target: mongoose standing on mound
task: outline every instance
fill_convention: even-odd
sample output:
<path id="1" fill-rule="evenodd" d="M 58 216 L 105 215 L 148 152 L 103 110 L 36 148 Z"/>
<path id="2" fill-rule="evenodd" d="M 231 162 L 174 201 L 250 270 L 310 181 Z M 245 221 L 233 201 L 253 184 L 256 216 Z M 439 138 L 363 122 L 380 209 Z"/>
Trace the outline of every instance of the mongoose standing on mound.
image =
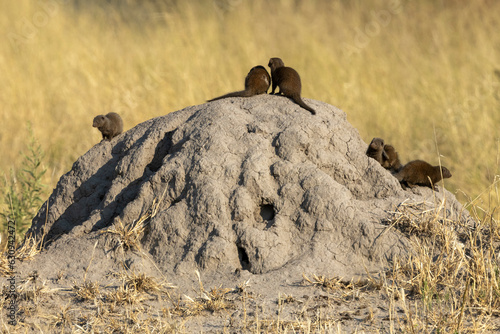
<path id="1" fill-rule="evenodd" d="M 279 58 L 271 58 L 268 64 L 271 70 L 272 84 L 272 90 L 271 94 L 274 94 L 276 87 L 279 87 L 279 91 L 277 94 L 281 94 L 292 99 L 296 103 L 303 108 L 309 111 L 314 115 L 316 114 L 315 110 L 305 104 L 301 98 L 301 82 L 300 77 L 296 70 L 290 67 L 285 67 L 283 61 Z"/>
<path id="2" fill-rule="evenodd" d="M 208 102 L 214 101 L 220 99 L 232 97 L 249 97 L 260 94 L 267 93 L 269 87 L 271 83 L 271 78 L 268 72 L 263 66 L 259 65 L 252 68 L 247 75 L 245 79 L 245 90 L 231 93 L 209 100 Z"/>
<path id="3" fill-rule="evenodd" d="M 96 116 L 93 120 L 93 127 L 97 127 L 101 132 L 104 140 L 110 140 L 116 136 L 122 133 L 123 129 L 123 122 L 121 118 L 116 112 L 111 112 L 105 115 L 100 115 Z"/>
<path id="4" fill-rule="evenodd" d="M 402 165 L 400 162 L 398 154 L 395 149 L 392 145 L 384 145 L 384 150 L 387 156 L 387 160 L 383 161 L 382 166 L 387 169 L 391 171 L 392 173 L 396 173 L 399 172 L 402 167 Z"/>
<path id="5" fill-rule="evenodd" d="M 384 140 L 380 138 L 373 138 L 366 152 L 366 155 L 371 158 L 375 159 L 377 161 L 383 166 L 385 161 L 388 161 L 389 158 L 384 150 Z"/>
<path id="6" fill-rule="evenodd" d="M 436 190 L 438 190 L 435 184 L 445 178 L 449 178 L 452 176 L 449 170 L 443 166 L 433 166 L 426 162 L 421 160 L 415 160 L 406 164 L 399 172 L 394 175 L 402 185 L 403 189 L 406 189 L 406 186 L 412 188 L 416 186 L 426 186 Z"/>

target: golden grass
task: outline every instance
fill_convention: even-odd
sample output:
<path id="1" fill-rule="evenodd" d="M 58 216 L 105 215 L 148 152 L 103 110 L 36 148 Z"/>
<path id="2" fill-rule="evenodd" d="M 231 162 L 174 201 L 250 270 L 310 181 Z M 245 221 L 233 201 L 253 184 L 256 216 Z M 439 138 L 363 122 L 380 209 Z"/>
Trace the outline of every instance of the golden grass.
<path id="1" fill-rule="evenodd" d="M 40 241 L 37 241 L 36 237 L 31 236 L 27 236 L 21 245 L 17 245 L 17 243 L 14 243 L 16 249 L 10 250 L 8 248 L 8 244 L 6 243 L 4 244 L 3 251 L 0 252 L 0 276 L 6 277 L 12 275 L 13 273 L 11 269 L 11 261 L 29 261 L 33 259 L 41 250 L 43 246 L 43 240 L 45 236 L 45 231 Z M 9 256 L 9 252 L 14 254 L 11 256 Z"/>
<path id="2" fill-rule="evenodd" d="M 122 249 L 123 251 L 130 250 L 135 250 L 140 251 L 141 249 L 140 238 L 143 232 L 144 232 L 145 226 L 141 224 L 145 222 L 141 220 L 134 221 L 132 224 L 125 226 L 122 221 L 122 220 L 118 218 L 118 223 L 115 224 L 110 228 L 101 233 L 108 233 L 116 236 L 115 240 L 115 244 L 114 248 Z"/>
<path id="3" fill-rule="evenodd" d="M 84 281 L 82 284 L 75 284 L 73 287 L 73 292 L 76 294 L 76 298 L 81 301 L 91 300 L 95 300 L 99 295 L 100 291 L 99 290 L 99 283 L 97 282 Z"/>
<path id="4" fill-rule="evenodd" d="M 416 333 L 429 332 L 479 332 L 495 328 L 491 323 L 491 318 L 500 316 L 500 277 L 499 262 L 496 255 L 500 240 L 497 233 L 500 229 L 499 220 L 490 215 L 488 220 L 475 217 L 477 223 L 464 226 L 460 222 L 449 219 L 439 210 L 419 210 L 420 214 L 415 215 L 415 207 L 400 206 L 394 216 L 394 226 L 408 235 L 414 250 L 407 259 L 398 259 L 393 262 L 393 268 L 387 273 L 388 277 L 384 287 L 393 308 L 398 305 L 404 309 L 404 316 L 401 325 L 406 332 Z M 406 299 L 411 298 L 413 303 Z"/>
<path id="5" fill-rule="evenodd" d="M 321 0 L 298 2 L 287 0 L 275 2 L 254 1 L 174 2 L 162 5 L 132 1 L 105 4 L 89 1 L 77 8 L 72 1 L 47 0 L 46 4 L 24 0 L 15 2 L 3 1 L 0 26 L 8 42 L 0 44 L 1 93 L 3 130 L 0 140 L 3 157 L 0 162 L 0 170 L 7 174 L 11 167 L 20 168 L 20 152 L 27 143 L 27 121 L 32 122 L 34 132 L 47 154 L 46 183 L 52 186 L 77 158 L 100 140 L 100 133 L 89 124 L 95 115 L 115 110 L 123 116 L 126 130 L 152 117 L 162 115 L 242 87 L 245 75 L 256 64 L 266 65 L 270 57 L 279 56 L 300 72 L 303 83 L 303 95 L 341 107 L 366 142 L 377 136 L 394 145 L 403 161 L 423 159 L 437 165 L 437 145 L 442 163 L 452 171 L 453 177 L 445 182 L 448 188 L 474 197 L 484 191 L 481 201 L 499 203 L 498 193 L 488 188 L 498 174 L 500 154 L 498 125 L 500 120 L 499 103 L 500 57 L 497 13 L 500 9 L 500 2 L 485 0 L 470 1 L 465 5 L 456 1 L 366 1 L 332 2 Z"/>
<path id="6" fill-rule="evenodd" d="M 126 226 L 119 217 L 118 222 L 111 227 L 101 232 L 113 235 L 114 237 L 114 249 L 120 249 L 123 251 L 131 250 L 141 252 L 145 257 L 149 256 L 142 251 L 140 241 L 144 231 L 152 218 L 156 215 L 165 196 L 167 188 L 166 187 L 160 198 L 155 198 L 150 208 L 136 220 Z"/>
<path id="7" fill-rule="evenodd" d="M 245 287 L 248 282 L 241 285 L 235 289 L 216 287 L 211 288 L 210 291 L 205 290 L 201 278 L 200 274 L 197 269 L 195 273 L 198 279 L 199 288 L 198 297 L 191 297 L 185 294 L 182 299 L 180 296 L 177 300 L 173 300 L 173 307 L 167 311 L 170 313 L 181 316 L 191 316 L 200 314 L 203 311 L 217 312 L 234 306 L 234 299 L 228 297 L 230 293 L 244 293 Z"/>

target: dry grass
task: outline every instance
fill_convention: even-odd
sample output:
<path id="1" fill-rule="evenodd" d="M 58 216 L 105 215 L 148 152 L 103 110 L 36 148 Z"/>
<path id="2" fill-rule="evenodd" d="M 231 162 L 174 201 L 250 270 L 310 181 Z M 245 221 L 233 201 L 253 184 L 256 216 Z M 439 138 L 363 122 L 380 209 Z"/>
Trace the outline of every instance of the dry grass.
<path id="1" fill-rule="evenodd" d="M 363 280 L 351 280 L 314 274 L 303 275 L 303 285 L 321 289 L 325 292 L 312 298 L 300 296 L 277 294 L 276 309 L 270 312 L 261 309 L 248 281 L 232 289 L 219 286 L 205 289 L 200 273 L 196 272 L 198 286 L 194 296 L 182 295 L 171 297 L 172 284 L 159 281 L 143 273 L 124 271 L 111 276 L 119 283 L 103 286 L 83 280 L 83 284 L 70 289 L 70 296 L 79 300 L 46 313 L 40 306 L 62 293 L 47 288 L 34 271 L 18 287 L 21 294 L 21 311 L 26 317 L 43 319 L 37 324 L 45 330 L 87 332 L 129 332 L 133 331 L 170 333 L 189 332 L 194 324 L 219 317 L 228 318 L 226 332 L 237 331 L 251 333 L 330 333 L 362 332 L 447 333 L 477 333 L 497 330 L 500 317 L 500 278 L 499 261 L 496 255 L 500 246 L 500 226 L 497 209 L 486 212 L 476 209 L 471 212 L 481 212 L 483 218 L 475 216 L 476 222 L 463 223 L 450 219 L 452 212 L 443 211 L 444 203 L 437 203 L 436 209 L 430 210 L 427 203 L 404 203 L 395 210 L 387 228 L 398 229 L 410 239 L 413 251 L 408 258 L 394 260 L 390 269 L 376 278 L 369 276 Z M 359 303 L 365 304 L 363 313 L 356 312 L 354 306 L 359 307 Z M 387 316 L 381 321 L 379 309 L 387 309 Z M 244 313 L 242 317 L 233 319 L 232 314 L 237 310 Z M 341 305 L 354 309 L 347 311 L 334 311 Z M 284 314 L 291 309 L 297 310 L 293 318 Z M 21 331 L 26 328 L 26 323 L 20 323 L 15 329 Z M 356 323 L 355 327 L 348 325 L 349 321 Z M 375 305 L 367 302 L 376 299 Z M 92 258 L 87 269 L 91 267 Z"/>
<path id="2" fill-rule="evenodd" d="M 394 259 L 391 269 L 381 275 L 382 279 L 377 280 L 369 276 L 368 281 L 348 282 L 339 277 L 328 277 L 320 275 L 303 275 L 304 283 L 321 288 L 330 293 L 330 299 L 337 300 L 339 304 L 369 291 L 368 287 L 381 290 L 383 297 L 387 304 L 390 332 L 399 331 L 406 333 L 478 333 L 490 330 L 498 330 L 498 318 L 500 314 L 500 260 L 497 255 L 500 248 L 500 223 L 496 208 L 488 212 L 476 208 L 473 212 L 481 212 L 483 218 L 475 216 L 475 222 L 471 221 L 464 223 L 449 218 L 452 213 L 444 209 L 445 200 L 440 203 L 404 203 L 397 208 L 387 228 L 397 228 L 408 237 L 412 245 L 412 251 L 407 258 Z M 373 319 L 373 315 L 368 315 L 367 320 Z M 435 205 L 435 209 L 428 208 Z"/>
<path id="3" fill-rule="evenodd" d="M 500 228 L 499 221 L 493 218 L 493 212 L 489 215 L 490 219 L 486 220 L 475 217 L 477 222 L 464 227 L 458 222 L 446 218 L 444 212 L 438 209 L 432 211 L 419 209 L 421 214 L 416 215 L 415 207 L 408 205 L 402 207 L 395 213 L 394 226 L 407 233 L 411 241 L 414 251 L 408 258 L 394 261 L 392 270 L 387 273 L 388 278 L 384 287 L 393 307 L 399 304 L 404 310 L 404 316 L 400 323 L 406 332 L 416 333 L 445 332 L 479 332 L 496 327 L 490 324 L 491 318 L 500 315 L 500 278 L 499 261 L 496 255 L 500 245 L 498 234 Z"/>
<path id="4" fill-rule="evenodd" d="M 303 276 L 303 280 L 313 285 L 322 287 L 330 290 L 334 290 L 339 288 L 348 287 L 349 285 L 350 284 L 345 284 L 342 280 L 342 278 L 336 277 L 328 278 L 324 276 L 320 275 L 316 275 L 314 274 L 312 275 L 312 279 L 309 279 L 304 273 Z"/>
<path id="5" fill-rule="evenodd" d="M 172 308 L 168 310 L 169 313 L 184 316 L 191 316 L 200 314 L 203 311 L 217 312 L 234 306 L 234 298 L 230 298 L 230 293 L 241 293 L 245 291 L 244 287 L 246 284 L 241 285 L 235 289 L 216 287 L 211 288 L 210 291 L 204 289 L 200 274 L 197 269 L 195 272 L 198 279 L 199 287 L 198 296 L 194 298 L 187 295 L 184 295 L 182 299 L 180 297 L 174 301 Z"/>
<path id="6" fill-rule="evenodd" d="M 143 273 L 124 271 L 118 273 L 114 273 L 108 276 L 119 279 L 122 283 L 116 289 L 108 290 L 100 294 L 100 284 L 97 282 L 91 282 L 87 281 L 87 274 L 94 259 L 95 252 L 98 242 L 96 242 L 94 246 L 92 254 L 87 267 L 81 284 L 74 283 L 72 290 L 76 297 L 80 301 L 94 301 L 95 304 L 100 300 L 116 305 L 132 304 L 139 305 L 148 298 L 143 294 L 156 295 L 165 295 L 170 298 L 168 290 L 176 287 L 172 284 L 167 282 L 158 283 L 156 279 Z M 151 217 L 151 214 L 156 214 L 158 208 L 155 200 L 153 207 L 149 214 L 144 216 L 139 219 L 140 224 Z"/>
<path id="7" fill-rule="evenodd" d="M 338 305 L 347 304 L 374 294 L 380 294 L 379 305 L 390 313 L 382 325 L 390 328 L 389 332 L 422 333 L 448 332 L 475 333 L 498 329 L 500 310 L 500 272 L 498 254 L 500 247 L 500 224 L 498 209 L 489 210 L 472 205 L 471 211 L 475 220 L 465 223 L 449 218 L 458 213 L 445 211 L 446 199 L 436 203 L 403 203 L 394 210 L 392 220 L 387 222 L 387 229 L 398 229 L 409 238 L 413 249 L 408 258 L 394 260 L 391 268 L 377 279 L 370 276 L 363 280 L 352 280 L 315 274 L 303 276 L 303 284 L 320 288 L 327 293 L 326 297 L 305 303 L 303 297 L 277 294 L 277 314 L 260 311 L 248 280 L 233 289 L 219 286 L 206 290 L 197 271 L 198 288 L 194 297 L 186 295 L 171 297 L 172 283 L 161 282 L 143 273 L 124 271 L 112 275 L 120 284 L 103 286 L 86 278 L 94 258 L 93 253 L 81 284 L 68 288 L 70 299 L 64 299 L 67 291 L 49 289 L 46 282 L 41 282 L 36 272 L 30 273 L 17 288 L 20 304 L 20 313 L 24 318 L 41 318 L 39 326 L 45 330 L 88 332 L 93 331 L 125 332 L 133 330 L 173 333 L 187 331 L 186 323 L 194 319 L 206 319 L 215 315 L 227 317 L 236 309 L 244 310 L 244 320 L 239 322 L 229 321 L 228 329 L 238 329 L 252 333 L 291 333 L 295 332 L 314 333 L 345 333 L 343 321 L 354 321 L 355 312 L 328 313 Z M 25 261 L 29 261 L 39 248 L 38 243 L 33 240 L 26 242 L 20 253 Z M 367 328 L 377 328 L 377 316 L 371 307 L 359 322 Z M 63 298 L 65 306 L 45 312 L 41 306 L 54 298 Z M 293 320 L 282 316 L 284 309 L 295 305 L 302 309 Z M 4 327 L 18 332 L 26 329 L 26 323 L 21 323 L 14 327 Z M 156 201 L 145 218 L 156 212 L 160 201 Z M 150 306 L 151 301 L 160 301 L 161 309 Z M 255 308 L 255 312 L 248 312 L 250 304 Z M 3 308 L 9 300 L 2 299 Z M 150 317 L 155 311 L 159 316 Z"/>
<path id="8" fill-rule="evenodd" d="M 117 217 L 118 223 L 113 224 L 113 226 L 100 233 L 107 233 L 116 236 L 115 240 L 116 244 L 114 248 L 118 248 L 124 251 L 130 250 L 142 253 L 140 240 L 147 225 L 153 217 L 157 214 L 161 204 L 165 196 L 167 188 L 166 187 L 161 197 L 154 199 L 150 209 L 140 217 L 129 225 L 125 225 L 120 218 Z M 142 255 L 146 256 L 148 255 L 144 254 Z"/>
<path id="9" fill-rule="evenodd" d="M 100 294 L 99 286 L 100 286 L 98 282 L 94 282 L 84 281 L 81 285 L 76 284 L 73 286 L 73 290 L 76 295 L 77 299 L 80 301 L 95 300 Z"/>
<path id="10" fill-rule="evenodd" d="M 140 305 L 146 298 L 144 295 L 131 287 L 127 285 L 120 285 L 116 290 L 110 291 L 105 292 L 103 295 L 105 302 L 114 304 L 115 305 L 120 305 L 129 304 Z"/>
<path id="11" fill-rule="evenodd" d="M 22 168 L 19 152 L 27 143 L 27 122 L 31 120 L 34 133 L 47 154 L 45 182 L 51 188 L 78 157 L 100 140 L 98 132 L 89 125 L 94 115 L 116 110 L 123 116 L 126 130 L 140 122 L 242 87 L 244 76 L 253 65 L 266 64 L 269 57 L 278 56 L 301 73 L 304 96 L 340 106 L 366 142 L 380 136 L 396 147 L 403 162 L 418 158 L 437 164 L 438 158 L 454 175 L 445 182 L 469 208 L 478 223 L 472 229 L 424 207 L 425 203 L 404 205 L 397 209 L 389 228 L 396 228 L 410 237 L 414 250 L 409 258 L 396 260 L 382 283 L 374 280 L 359 283 L 318 275 L 304 276 L 305 282 L 340 297 L 370 293 L 366 286 L 380 287 L 388 302 L 390 333 L 399 330 L 408 333 L 481 332 L 491 328 L 500 311 L 500 270 L 497 256 L 500 242 L 499 181 L 500 151 L 498 126 L 500 120 L 499 45 L 498 23 L 499 1 L 473 0 L 466 4 L 454 1 L 334 1 L 280 2 L 248 1 L 184 2 L 160 8 L 128 1 L 116 8 L 92 3 L 76 9 L 72 1 L 55 3 L 44 22 L 42 2 L 3 0 L 0 27 L 10 41 L 13 33 L 22 37 L 21 42 L 0 44 L 1 93 L 3 130 L 0 141 L 3 154 L 0 170 L 7 175 L 10 168 Z M 42 300 L 58 295 L 33 276 L 18 289 L 22 292 L 21 310 L 25 315 L 45 319 L 50 324 L 43 331 L 173 333 L 186 331 L 185 320 L 198 314 L 218 314 L 249 302 L 246 284 L 235 290 L 218 286 L 206 291 L 200 281 L 196 296 L 174 299 L 168 294 L 169 284 L 156 281 L 142 273 L 122 273 L 117 287 L 112 288 L 85 280 L 69 289 L 91 311 L 66 305 L 50 314 L 43 314 L 39 307 Z M 340 318 L 315 317 L 286 320 L 254 312 L 241 328 L 256 333 L 314 332 L 319 333 L 343 332 Z M 154 210 L 127 227 L 120 223 L 107 232 L 117 237 L 120 248 L 140 251 L 140 236 Z M 40 251 L 40 242 L 28 238 L 15 257 L 28 261 Z M 169 301 L 162 312 L 147 305 L 152 294 Z M 26 332 L 31 327 L 22 323 L 13 328 L 2 322 L 4 332 Z M 6 254 L 0 257 L 0 274 L 10 275 Z M 296 296 L 278 297 L 278 307 L 295 303 Z"/>
<path id="12" fill-rule="evenodd" d="M 42 249 L 43 238 L 39 241 L 35 238 L 31 236 L 27 236 L 21 245 L 17 247 L 14 252 L 14 261 L 29 261 L 33 259 Z M 7 244 L 5 244 L 3 252 L 1 252 L 0 257 L 0 276 L 7 277 L 13 274 L 13 272 L 11 269 L 10 263 L 13 259 L 9 257 L 8 249 L 7 248 Z"/>
<path id="13" fill-rule="evenodd" d="M 8 256 L 4 251 L 2 256 L 0 256 L 0 275 L 4 277 L 7 277 L 12 275 L 13 274 L 13 270 L 11 269 L 10 262 Z"/>
<path id="14" fill-rule="evenodd" d="M 251 324 L 249 330 L 254 333 L 299 333 L 343 333 L 340 323 L 332 319 L 321 319 L 315 320 L 309 319 L 304 321 L 296 320 L 291 321 L 291 320 L 280 321 L 279 319 L 275 319 L 271 320 L 261 320 Z"/>
<path id="15" fill-rule="evenodd" d="M 115 248 L 120 248 L 125 251 L 130 250 L 141 251 L 141 246 L 140 239 L 145 229 L 146 218 L 142 216 L 140 220 L 135 221 L 131 224 L 126 226 L 124 224 L 120 218 L 118 218 L 118 223 L 113 224 L 113 226 L 106 230 L 101 233 L 108 233 L 116 236 L 116 244 Z"/>
<path id="16" fill-rule="evenodd" d="M 163 300 L 162 296 L 169 300 L 170 296 L 168 290 L 172 288 L 172 284 L 160 283 L 154 278 L 143 273 L 121 272 L 111 276 L 119 281 L 119 285 L 110 284 L 103 286 L 97 282 L 88 282 L 85 277 L 81 284 L 74 284 L 72 288 L 62 292 L 59 296 L 64 298 L 68 291 L 73 300 L 67 300 L 70 304 L 51 312 L 46 312 L 44 308 L 39 307 L 41 298 L 50 294 L 54 298 L 54 291 L 48 291 L 39 287 L 36 291 L 36 296 L 29 296 L 35 309 L 29 316 L 43 318 L 41 326 L 52 330 L 63 331 L 70 329 L 73 331 L 85 333 L 90 331 L 105 332 L 129 332 L 135 329 L 141 332 L 152 333 L 156 332 L 165 333 L 176 333 L 184 327 L 182 321 L 174 321 L 169 317 L 160 316 L 159 309 L 157 318 L 151 315 L 153 311 L 147 303 L 152 300 Z M 27 295 L 25 288 L 18 288 L 22 296 Z M 22 301 L 28 300 L 27 298 L 22 298 Z"/>
<path id="17" fill-rule="evenodd" d="M 162 293 L 168 295 L 168 290 L 176 288 L 173 284 L 167 282 L 163 282 L 159 283 L 152 277 L 150 277 L 143 273 L 127 272 L 124 271 L 118 274 L 118 277 L 123 281 L 124 285 L 130 288 L 139 292 L 143 292 L 153 294 L 158 293 Z"/>

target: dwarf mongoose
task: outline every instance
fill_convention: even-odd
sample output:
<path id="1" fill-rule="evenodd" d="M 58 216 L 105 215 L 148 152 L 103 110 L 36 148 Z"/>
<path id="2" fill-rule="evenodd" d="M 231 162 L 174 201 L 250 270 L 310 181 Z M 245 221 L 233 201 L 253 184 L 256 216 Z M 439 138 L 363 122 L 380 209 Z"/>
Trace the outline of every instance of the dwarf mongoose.
<path id="1" fill-rule="evenodd" d="M 388 161 L 388 157 L 386 152 L 384 150 L 384 140 L 380 138 L 373 138 L 366 152 L 366 155 L 371 158 L 375 159 L 377 161 L 383 166 L 385 161 Z"/>
<path id="2" fill-rule="evenodd" d="M 96 116 L 93 120 L 93 127 L 97 127 L 101 132 L 104 140 L 110 140 L 114 137 L 122 133 L 123 129 L 123 122 L 121 118 L 116 112 L 111 112 L 105 115 L 100 115 Z"/>
<path id="3" fill-rule="evenodd" d="M 383 161 L 382 166 L 387 169 L 394 173 L 398 172 L 402 168 L 402 164 L 400 162 L 398 154 L 395 149 L 392 145 L 384 145 L 384 152 L 385 152 L 387 156 L 387 160 Z"/>
<path id="4" fill-rule="evenodd" d="M 292 99 L 296 103 L 303 108 L 309 111 L 314 115 L 316 114 L 315 110 L 305 104 L 301 98 L 301 82 L 300 77 L 296 70 L 290 67 L 285 67 L 283 61 L 279 58 L 270 58 L 268 65 L 271 69 L 272 85 L 272 90 L 271 94 L 274 94 L 276 87 L 279 87 L 279 91 L 277 94 L 281 94 Z"/>
<path id="5" fill-rule="evenodd" d="M 252 68 L 247 75 L 245 79 L 245 90 L 236 92 L 229 93 L 225 95 L 217 97 L 207 101 L 209 102 L 214 101 L 220 99 L 232 97 L 249 97 L 260 94 L 267 93 L 269 87 L 271 83 L 271 78 L 269 74 L 263 66 L 259 65 Z"/>
<path id="6" fill-rule="evenodd" d="M 394 175 L 402 185 L 404 190 L 406 185 L 411 188 L 415 186 L 426 186 L 437 190 L 435 184 L 442 179 L 451 177 L 452 176 L 449 170 L 443 166 L 433 166 L 426 162 L 421 160 L 415 160 L 406 164 L 399 172 Z"/>

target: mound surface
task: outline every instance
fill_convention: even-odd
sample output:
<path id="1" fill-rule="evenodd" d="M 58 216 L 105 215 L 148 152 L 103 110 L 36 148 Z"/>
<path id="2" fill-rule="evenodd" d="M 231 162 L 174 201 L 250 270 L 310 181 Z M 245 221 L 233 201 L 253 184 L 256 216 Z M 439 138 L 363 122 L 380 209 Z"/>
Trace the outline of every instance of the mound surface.
<path id="1" fill-rule="evenodd" d="M 446 208 L 442 211 L 449 215 L 461 214 L 461 220 L 471 219 L 452 194 L 442 189 L 437 194 L 426 187 L 404 192 L 394 177 L 374 160 L 365 156 L 367 145 L 356 130 L 347 122 L 345 113 L 331 105 L 311 100 L 306 102 L 318 111 L 316 117 L 284 97 L 264 95 L 250 98 L 231 98 L 191 107 L 146 121 L 109 142 L 98 143 L 75 162 L 71 171 L 61 178 L 56 188 L 33 222 L 29 233 L 40 239 L 45 231 L 45 249 L 29 264 L 47 277 L 63 270 L 67 276 L 82 277 L 92 255 L 95 259 L 88 278 L 97 279 L 122 266 L 141 271 L 157 269 L 171 277 L 199 270 L 207 276 L 220 277 L 239 271 L 251 275 L 314 272 L 347 277 L 370 270 L 380 270 L 393 256 L 405 256 L 410 250 L 408 239 L 386 223 L 397 206 L 404 202 L 427 203 L 431 207 L 446 195 Z M 146 221 L 139 239 L 141 249 L 148 257 L 126 248 L 116 234 L 106 232 L 135 224 L 153 208 L 153 216 Z"/>

